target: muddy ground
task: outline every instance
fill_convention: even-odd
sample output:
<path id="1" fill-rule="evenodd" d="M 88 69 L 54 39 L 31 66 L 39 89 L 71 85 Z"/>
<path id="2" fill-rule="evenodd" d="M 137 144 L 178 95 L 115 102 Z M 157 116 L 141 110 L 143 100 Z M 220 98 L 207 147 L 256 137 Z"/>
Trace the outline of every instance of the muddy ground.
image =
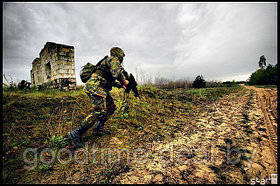
<path id="1" fill-rule="evenodd" d="M 149 149 L 150 154 L 155 156 L 144 163 L 133 163 L 133 167 L 127 172 L 119 175 L 111 182 L 116 183 L 201 183 L 211 184 L 218 183 L 227 183 L 231 184 L 252 183 L 256 178 L 261 179 L 271 179 L 271 174 L 277 173 L 277 167 L 275 146 L 277 141 L 276 108 L 276 89 L 266 89 L 250 87 L 246 87 L 251 91 L 245 91 L 227 96 L 209 105 L 203 105 L 203 111 L 197 114 L 196 119 L 186 124 L 185 129 L 175 137 L 176 139 L 168 142 L 154 143 Z M 179 120 L 173 122 L 185 122 Z"/>

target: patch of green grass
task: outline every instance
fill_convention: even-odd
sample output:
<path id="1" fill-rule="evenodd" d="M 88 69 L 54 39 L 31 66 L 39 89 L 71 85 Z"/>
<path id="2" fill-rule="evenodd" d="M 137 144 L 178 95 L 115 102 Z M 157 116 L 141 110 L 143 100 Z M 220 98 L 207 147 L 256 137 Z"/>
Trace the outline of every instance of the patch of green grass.
<path id="1" fill-rule="evenodd" d="M 277 85 L 251 85 L 249 86 L 254 86 L 258 88 L 277 88 Z"/>
<path id="2" fill-rule="evenodd" d="M 51 167 L 53 166 L 46 164 L 40 164 L 42 165 L 38 165 L 38 169 L 42 171 L 42 172 L 47 171 L 53 168 Z"/>
<path id="3" fill-rule="evenodd" d="M 76 96 L 81 94 L 85 94 L 83 90 L 84 89 L 79 89 L 72 91 L 61 91 L 57 89 L 44 90 L 40 91 L 36 89 L 30 89 L 22 90 L 16 89 L 14 90 L 3 90 L 3 95 L 8 95 L 14 97 L 24 97 L 28 98 L 43 97 L 48 97 L 59 98 L 67 96 Z"/>
<path id="4" fill-rule="evenodd" d="M 28 146 L 31 142 L 31 140 L 29 139 L 25 139 L 27 140 L 24 140 L 20 142 L 15 142 L 11 144 L 11 147 L 22 146 Z"/>
<path id="5" fill-rule="evenodd" d="M 42 114 L 44 115 L 39 115 L 40 120 L 41 119 L 45 119 L 50 117 L 50 114 Z"/>
<path id="6" fill-rule="evenodd" d="M 200 97 L 205 97 L 208 93 L 207 94 L 207 89 L 206 88 L 202 88 L 200 89 L 192 89 L 188 90 L 188 93 L 193 96 L 196 96 L 202 98 Z"/>
<path id="7" fill-rule="evenodd" d="M 53 135 L 49 142 L 49 147 L 52 148 L 61 148 L 65 147 L 68 143 L 67 138 L 63 137 L 65 136 L 61 136 L 57 137 L 56 135 Z"/>
<path id="8" fill-rule="evenodd" d="M 210 88 L 192 89 L 191 89 L 187 92 L 192 96 L 200 98 L 204 98 L 204 100 L 209 100 L 213 101 L 216 100 L 224 95 L 227 95 L 231 93 L 237 92 L 243 89 L 244 88 L 239 85 L 232 87 L 222 87 Z"/>

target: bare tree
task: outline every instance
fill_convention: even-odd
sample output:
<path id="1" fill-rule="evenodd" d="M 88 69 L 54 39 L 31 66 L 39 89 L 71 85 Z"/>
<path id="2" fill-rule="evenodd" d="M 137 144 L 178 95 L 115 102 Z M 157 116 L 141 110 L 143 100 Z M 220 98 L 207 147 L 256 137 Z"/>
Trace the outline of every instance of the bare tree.
<path id="1" fill-rule="evenodd" d="M 266 59 L 263 54 L 260 58 L 259 62 L 259 66 L 260 68 L 264 68 L 266 65 Z"/>

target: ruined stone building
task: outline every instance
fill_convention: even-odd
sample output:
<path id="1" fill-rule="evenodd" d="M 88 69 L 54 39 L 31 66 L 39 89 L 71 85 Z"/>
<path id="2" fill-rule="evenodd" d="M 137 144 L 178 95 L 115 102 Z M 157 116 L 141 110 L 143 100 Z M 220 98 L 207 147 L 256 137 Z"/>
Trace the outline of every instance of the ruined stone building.
<path id="1" fill-rule="evenodd" d="M 76 88 L 75 62 L 74 57 L 74 47 L 66 45 L 53 43 L 54 42 L 47 42 L 44 47 L 39 54 L 39 58 L 35 58 L 32 63 L 31 78 L 31 83 L 33 87 L 37 87 L 39 89 L 50 89 L 71 90 L 75 90 Z"/>

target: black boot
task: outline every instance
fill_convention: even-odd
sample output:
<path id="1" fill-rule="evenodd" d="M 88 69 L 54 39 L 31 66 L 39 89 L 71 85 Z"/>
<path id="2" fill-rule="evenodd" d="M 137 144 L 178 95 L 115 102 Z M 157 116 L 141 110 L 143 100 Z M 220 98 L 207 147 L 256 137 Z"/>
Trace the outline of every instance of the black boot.
<path id="1" fill-rule="evenodd" d="M 82 125 L 81 125 L 79 126 L 75 129 L 69 133 L 69 135 L 73 143 L 75 144 L 76 148 L 81 148 L 83 147 L 82 142 L 82 135 L 90 128 Z"/>
<path id="2" fill-rule="evenodd" d="M 109 135 L 111 133 L 110 130 L 104 130 L 104 123 L 109 119 L 105 119 L 103 120 L 99 120 L 95 126 L 93 128 L 93 134 L 98 135 L 104 135 L 102 134 Z"/>

